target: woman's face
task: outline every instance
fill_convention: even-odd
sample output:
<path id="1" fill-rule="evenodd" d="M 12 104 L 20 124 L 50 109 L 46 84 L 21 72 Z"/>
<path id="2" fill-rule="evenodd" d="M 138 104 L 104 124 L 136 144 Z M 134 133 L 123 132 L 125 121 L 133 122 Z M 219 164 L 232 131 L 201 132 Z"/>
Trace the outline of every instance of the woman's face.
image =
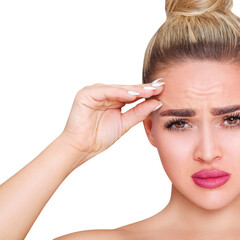
<path id="1" fill-rule="evenodd" d="M 163 92 L 156 98 L 164 104 L 161 108 L 154 112 L 143 122 L 150 142 L 157 148 L 164 168 L 174 187 L 184 196 L 198 206 L 207 209 L 217 209 L 225 206 L 237 197 L 240 193 L 240 66 L 210 61 L 191 61 L 179 64 L 157 75 L 157 77 L 162 77 L 165 83 Z M 201 187 L 194 183 L 191 176 L 195 173 L 203 169 L 212 169 L 215 168 L 219 169 L 231 174 L 230 180 L 220 187 L 210 189 Z M 162 113 L 170 109 L 191 109 L 195 111 L 197 115 L 183 117 L 175 116 L 161 116 Z M 238 110 L 220 115 L 213 115 L 213 110 L 238 105 Z"/>

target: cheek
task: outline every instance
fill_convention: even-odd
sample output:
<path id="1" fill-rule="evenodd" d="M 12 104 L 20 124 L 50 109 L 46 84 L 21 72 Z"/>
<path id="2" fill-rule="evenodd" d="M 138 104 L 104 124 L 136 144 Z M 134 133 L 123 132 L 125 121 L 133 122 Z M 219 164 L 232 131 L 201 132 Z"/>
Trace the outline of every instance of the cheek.
<path id="1" fill-rule="evenodd" d="M 221 147 L 223 149 L 229 153 L 234 153 L 232 154 L 239 153 L 240 153 L 240 132 L 239 128 L 237 131 L 234 129 L 228 129 L 230 130 L 219 131 L 219 133 L 216 137 L 216 140 L 217 142 Z"/>
<path id="2" fill-rule="evenodd" d="M 189 169 L 192 163 L 192 147 L 193 141 L 192 137 L 184 133 L 169 132 L 168 130 L 161 130 L 155 133 L 154 138 L 163 167 L 166 173 L 171 180 L 173 180 L 181 175 L 187 176 L 189 173 Z"/>
<path id="3" fill-rule="evenodd" d="M 153 134 L 154 140 L 159 153 L 160 158 L 164 169 L 169 178 L 173 181 L 181 177 L 185 176 L 191 176 L 192 172 L 196 167 L 196 162 L 199 167 L 199 162 L 195 161 L 194 158 L 195 151 L 201 153 L 202 146 L 199 142 L 199 134 L 195 133 L 181 132 L 173 132 L 163 129 L 162 130 L 159 126 L 154 129 Z M 221 162 L 218 163 L 219 167 L 224 168 L 230 172 L 235 172 L 235 176 L 240 180 L 240 174 L 238 174 L 240 171 L 240 130 L 222 130 L 217 131 L 215 136 L 213 136 L 212 140 L 214 143 L 211 147 L 212 154 L 216 149 L 217 153 L 221 153 Z"/>
<path id="4" fill-rule="evenodd" d="M 230 130 L 222 131 L 218 134 L 217 139 L 219 140 L 216 140 L 218 145 L 219 145 L 221 150 L 223 161 L 222 165 L 229 169 L 229 171 L 231 170 L 240 172 L 240 129 L 238 130 L 232 129 Z M 240 176 L 238 173 L 239 177 L 240 179 Z"/>

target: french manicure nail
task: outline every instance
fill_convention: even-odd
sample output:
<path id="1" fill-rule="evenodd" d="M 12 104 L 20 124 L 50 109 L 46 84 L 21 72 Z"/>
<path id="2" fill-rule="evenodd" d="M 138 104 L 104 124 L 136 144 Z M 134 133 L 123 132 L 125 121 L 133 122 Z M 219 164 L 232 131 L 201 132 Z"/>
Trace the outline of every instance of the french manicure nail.
<path id="1" fill-rule="evenodd" d="M 154 83 L 153 81 L 152 86 L 154 87 L 158 87 L 165 84 L 165 82 L 156 82 Z"/>
<path id="2" fill-rule="evenodd" d="M 164 78 L 159 78 L 155 80 L 151 83 L 155 83 L 158 82 Z"/>
<path id="3" fill-rule="evenodd" d="M 163 103 L 159 103 L 161 104 L 152 111 L 155 111 L 161 107 L 162 107 Z"/>
<path id="4" fill-rule="evenodd" d="M 134 95 L 140 95 L 140 93 L 132 91 L 128 91 L 129 94 Z"/>
<path id="5" fill-rule="evenodd" d="M 145 86 L 144 89 L 147 90 L 155 90 L 157 88 L 153 87 Z"/>

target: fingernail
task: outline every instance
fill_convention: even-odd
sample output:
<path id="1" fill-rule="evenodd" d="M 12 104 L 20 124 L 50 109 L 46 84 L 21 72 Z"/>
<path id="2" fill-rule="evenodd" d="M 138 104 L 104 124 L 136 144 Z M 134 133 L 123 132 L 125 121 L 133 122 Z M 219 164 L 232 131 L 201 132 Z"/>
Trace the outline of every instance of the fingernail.
<path id="1" fill-rule="evenodd" d="M 155 83 L 158 82 L 164 78 L 159 78 L 155 80 L 151 83 Z"/>
<path id="2" fill-rule="evenodd" d="M 161 106 L 162 108 L 163 103 L 160 102 L 160 105 L 153 110 L 152 112 L 153 112 L 160 108 Z"/>
<path id="3" fill-rule="evenodd" d="M 132 91 L 128 91 L 129 94 L 134 95 L 140 95 L 140 93 Z"/>
<path id="4" fill-rule="evenodd" d="M 158 87 L 165 84 L 165 82 L 156 82 L 154 83 L 153 81 L 152 86 L 154 87 Z"/>
<path id="5" fill-rule="evenodd" d="M 155 90 L 157 88 L 153 87 L 151 87 L 147 86 L 143 88 L 146 90 Z"/>

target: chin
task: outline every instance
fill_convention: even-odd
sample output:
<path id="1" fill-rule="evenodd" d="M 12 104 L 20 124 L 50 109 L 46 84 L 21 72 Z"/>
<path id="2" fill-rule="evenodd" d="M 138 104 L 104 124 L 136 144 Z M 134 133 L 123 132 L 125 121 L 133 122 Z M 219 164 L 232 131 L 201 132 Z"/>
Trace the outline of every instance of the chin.
<path id="1" fill-rule="evenodd" d="M 201 189 L 201 191 L 194 191 L 194 194 L 191 194 L 190 199 L 194 204 L 203 209 L 210 210 L 217 210 L 222 209 L 229 206 L 231 204 L 235 204 L 233 203 L 239 204 L 239 191 L 238 189 L 230 188 L 230 185 L 226 186 L 223 186 L 218 188 L 212 189 Z"/>
<path id="2" fill-rule="evenodd" d="M 215 202 L 217 201 L 208 201 L 204 200 L 206 201 L 194 201 L 193 203 L 200 208 L 204 210 L 208 210 L 211 211 L 223 209 L 224 207 L 228 206 L 228 204 L 232 201 L 222 201 L 222 200 Z"/>
<path id="3" fill-rule="evenodd" d="M 192 204 L 204 210 L 217 210 L 222 209 L 235 201 L 237 205 L 238 203 L 240 198 L 240 194 L 237 189 L 229 188 L 229 186 L 224 186 L 217 188 L 213 189 L 209 189 L 201 188 L 201 187 L 190 184 L 188 188 L 181 186 L 177 186 L 173 184 L 173 188 L 179 192 L 184 198 L 184 202 L 185 201 L 189 202 L 186 204 Z"/>

